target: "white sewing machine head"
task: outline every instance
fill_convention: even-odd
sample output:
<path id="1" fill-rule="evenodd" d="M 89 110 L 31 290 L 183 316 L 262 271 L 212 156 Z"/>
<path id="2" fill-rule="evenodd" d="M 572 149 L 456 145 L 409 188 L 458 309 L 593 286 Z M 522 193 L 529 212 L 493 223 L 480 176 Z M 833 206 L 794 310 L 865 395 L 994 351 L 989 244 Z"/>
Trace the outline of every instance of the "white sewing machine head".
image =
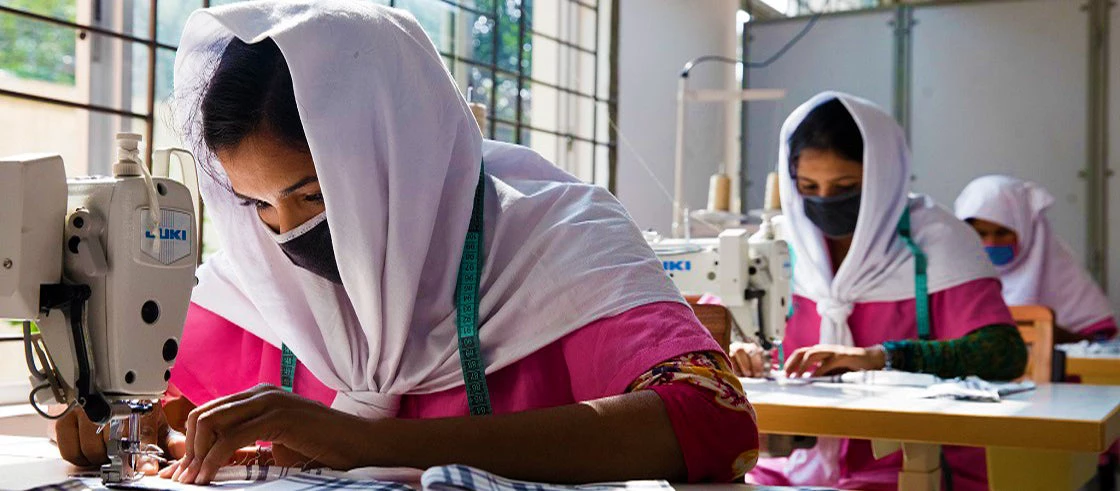
<path id="1" fill-rule="evenodd" d="M 32 385 L 32 405 L 53 402 L 82 408 L 95 423 L 113 422 L 109 451 L 111 462 L 102 472 L 106 483 L 132 479 L 135 457 L 142 454 L 136 431 L 122 439 L 119 423 L 147 410 L 164 394 L 176 356 L 191 292 L 197 260 L 195 209 L 191 191 L 180 182 L 148 175 L 138 156 L 139 135 L 119 134 L 120 155 L 112 177 L 66 178 L 62 159 L 56 155 L 23 155 L 0 159 L 0 193 L 7 203 L 0 210 L 0 318 L 23 320 Z M 29 322 L 34 322 L 40 333 L 32 334 Z"/>
<path id="2" fill-rule="evenodd" d="M 732 229 L 722 232 L 718 238 L 688 239 L 661 239 L 649 235 L 650 244 L 661 260 L 665 271 L 683 293 L 700 295 L 706 293 L 716 295 L 731 313 L 737 327 L 733 332 L 734 339 L 755 342 L 765 347 L 782 341 L 790 304 L 792 267 L 788 245 L 776 231 L 776 217 L 767 216 L 758 232 L 748 237 L 748 231 L 744 229 Z"/>

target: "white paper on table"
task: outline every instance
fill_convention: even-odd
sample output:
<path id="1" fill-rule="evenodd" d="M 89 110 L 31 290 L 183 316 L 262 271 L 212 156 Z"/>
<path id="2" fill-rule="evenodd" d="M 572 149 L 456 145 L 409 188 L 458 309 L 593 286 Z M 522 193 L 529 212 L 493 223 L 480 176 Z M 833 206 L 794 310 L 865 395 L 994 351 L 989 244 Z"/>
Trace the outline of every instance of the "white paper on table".
<path id="1" fill-rule="evenodd" d="M 804 385 L 812 383 L 837 383 L 861 385 L 908 387 L 928 387 L 941 381 L 937 377 L 931 374 L 909 372 L 894 370 L 868 370 L 866 371 L 854 371 L 835 375 L 807 377 L 789 377 L 780 371 L 771 375 L 772 380 L 777 381 L 779 385 Z"/>
<path id="2" fill-rule="evenodd" d="M 1120 340 L 1115 340 L 1095 342 L 1083 341 L 1077 343 L 1061 344 L 1055 346 L 1056 349 L 1064 352 L 1067 356 L 1091 358 L 1115 358 L 1120 357 Z"/>

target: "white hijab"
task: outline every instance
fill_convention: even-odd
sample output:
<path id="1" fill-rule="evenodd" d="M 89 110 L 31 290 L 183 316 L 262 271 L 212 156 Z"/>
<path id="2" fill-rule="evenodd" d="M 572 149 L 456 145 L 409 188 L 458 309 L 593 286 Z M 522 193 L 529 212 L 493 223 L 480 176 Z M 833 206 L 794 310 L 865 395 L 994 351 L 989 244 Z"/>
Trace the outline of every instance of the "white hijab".
<path id="1" fill-rule="evenodd" d="M 195 12 L 186 23 L 175 66 L 176 117 L 200 159 L 214 159 L 201 140 L 197 107 L 221 52 L 233 36 L 251 44 L 269 37 L 278 45 L 291 71 L 296 101 L 325 200 L 333 247 L 343 283 L 340 287 L 293 265 L 265 230 L 254 210 L 240 205 L 225 187 L 227 179 L 202 173 L 201 191 L 225 245 L 221 253 L 203 266 L 193 300 L 274 345 L 285 343 L 316 377 L 339 393 L 332 407 L 370 419 L 395 415 L 401 395 L 441 391 L 463 385 L 458 356 L 453 295 L 481 161 L 485 158 L 485 267 L 482 275 L 479 319 L 483 358 L 489 374 L 507 366 L 591 322 L 650 302 L 684 301 L 620 203 L 604 189 L 580 182 L 526 148 L 482 141 L 471 113 L 431 41 L 410 13 L 365 2 L 333 0 L 249 2 Z"/>
<path id="2" fill-rule="evenodd" d="M 787 235 L 794 249 L 794 292 L 815 302 L 821 318 L 820 343 L 853 346 L 854 341 L 848 319 L 856 303 L 905 300 L 915 298 L 915 269 L 913 256 L 899 235 L 897 228 L 905 208 L 909 208 L 913 238 L 928 258 L 927 272 L 929 294 L 982 278 L 994 278 L 996 274 L 976 235 L 969 227 L 925 195 L 908 194 L 910 175 L 910 155 L 902 129 L 892 118 L 871 102 L 838 92 L 825 92 L 815 96 L 794 111 L 782 126 L 778 164 L 783 212 L 787 221 Z M 850 250 L 834 276 L 823 233 L 805 216 L 803 200 L 791 175 L 788 162 L 790 137 L 813 108 L 837 98 L 847 109 L 857 124 L 864 139 L 863 178 L 860 209 Z M 794 451 L 784 469 L 792 484 L 834 486 L 839 478 L 841 440 L 834 438 L 820 438 L 813 449 Z"/>
<path id="3" fill-rule="evenodd" d="M 928 258 L 928 278 L 929 294 L 981 278 L 997 276 L 973 230 L 926 196 L 909 194 L 910 156 L 903 132 L 893 118 L 868 101 L 838 92 L 825 92 L 813 97 L 793 112 L 784 123 L 781 133 L 779 167 L 782 205 L 795 255 L 794 292 L 814 301 L 821 316 L 820 339 L 821 344 L 853 345 L 848 319 L 856 303 L 914 299 L 914 258 L 896 231 L 904 209 L 909 206 L 913 238 Z M 823 233 L 805 216 L 803 201 L 788 170 L 789 138 L 809 112 L 818 106 L 833 99 L 839 99 L 853 116 L 864 138 L 863 180 L 860 210 L 850 250 L 834 277 Z"/>
<path id="4" fill-rule="evenodd" d="M 1053 196 L 1036 183 L 1006 176 L 993 175 L 978 178 L 966 186 L 955 202 L 956 216 L 962 220 L 976 218 L 996 223 L 1012 230 L 1018 235 L 1019 252 L 1011 263 L 997 267 L 1002 279 L 1004 299 L 1011 305 L 1046 305 L 1054 310 L 1060 326 L 1076 332 L 1114 315 L 1107 299 L 1099 287 L 1075 258 L 1068 245 L 1051 230 L 1045 211 L 1054 204 Z"/>

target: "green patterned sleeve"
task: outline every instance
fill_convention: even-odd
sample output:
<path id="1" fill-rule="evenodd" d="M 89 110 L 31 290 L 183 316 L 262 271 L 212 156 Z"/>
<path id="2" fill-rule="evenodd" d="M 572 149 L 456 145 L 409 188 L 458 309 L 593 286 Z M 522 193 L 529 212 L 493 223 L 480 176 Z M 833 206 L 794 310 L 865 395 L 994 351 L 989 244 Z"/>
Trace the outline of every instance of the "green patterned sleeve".
<path id="1" fill-rule="evenodd" d="M 987 380 L 1010 380 L 1020 377 L 1025 371 L 1028 354 L 1026 346 L 1016 328 L 1009 325 L 991 325 L 976 330 L 960 338 L 949 340 L 931 341 L 906 340 L 883 343 L 892 368 L 912 372 L 930 373 L 942 378 L 953 378 L 974 375 Z"/>

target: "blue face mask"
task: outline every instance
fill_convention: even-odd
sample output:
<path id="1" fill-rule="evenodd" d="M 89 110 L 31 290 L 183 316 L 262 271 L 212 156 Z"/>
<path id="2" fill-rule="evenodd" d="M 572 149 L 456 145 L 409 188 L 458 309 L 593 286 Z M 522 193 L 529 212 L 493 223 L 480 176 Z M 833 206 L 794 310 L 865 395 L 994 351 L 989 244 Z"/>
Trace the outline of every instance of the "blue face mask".
<path id="1" fill-rule="evenodd" d="M 985 246 L 985 249 L 992 263 L 997 266 L 1003 266 L 1012 262 L 1016 256 L 1017 248 L 1015 245 L 1004 245 L 1000 246 Z"/>

